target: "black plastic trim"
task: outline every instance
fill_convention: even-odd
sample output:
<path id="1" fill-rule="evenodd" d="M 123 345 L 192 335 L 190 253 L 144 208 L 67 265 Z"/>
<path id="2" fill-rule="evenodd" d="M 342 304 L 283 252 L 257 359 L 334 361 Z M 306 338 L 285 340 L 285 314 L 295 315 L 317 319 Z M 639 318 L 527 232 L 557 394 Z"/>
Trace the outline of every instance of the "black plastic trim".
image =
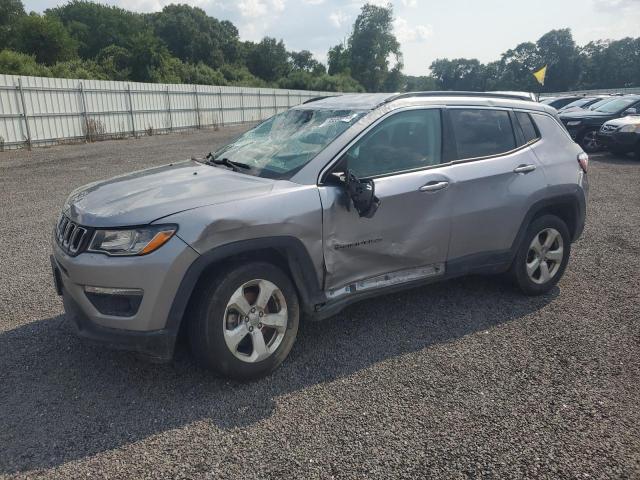
<path id="1" fill-rule="evenodd" d="M 183 278 L 173 301 L 168 317 L 166 327 L 171 332 L 177 332 L 195 287 L 202 274 L 207 268 L 216 263 L 237 255 L 271 248 L 280 251 L 285 257 L 299 295 L 302 308 L 307 313 L 312 312 L 316 304 L 325 302 L 326 298 L 318 281 L 314 265 L 307 250 L 299 239 L 289 236 L 273 236 L 235 242 L 217 247 L 204 253 L 193 262 Z"/>
<path id="2" fill-rule="evenodd" d="M 173 356 L 177 333 L 168 329 L 144 332 L 103 327 L 92 322 L 82 311 L 75 301 L 67 292 L 63 290 L 63 301 L 67 318 L 78 336 L 117 349 L 136 352 L 154 361 L 163 362 L 170 361 Z"/>

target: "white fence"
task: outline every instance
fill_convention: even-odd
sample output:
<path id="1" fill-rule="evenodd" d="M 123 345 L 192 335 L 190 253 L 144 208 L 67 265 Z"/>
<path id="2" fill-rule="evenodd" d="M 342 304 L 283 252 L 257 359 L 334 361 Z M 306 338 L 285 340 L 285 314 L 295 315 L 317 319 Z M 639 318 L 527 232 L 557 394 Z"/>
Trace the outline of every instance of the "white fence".
<path id="1" fill-rule="evenodd" d="M 324 92 L 238 87 L 223 87 L 203 85 L 171 84 L 160 84 L 0 75 L 0 149 L 27 147 L 77 141 L 144 135 L 189 129 L 259 121 L 314 97 L 333 94 Z"/>

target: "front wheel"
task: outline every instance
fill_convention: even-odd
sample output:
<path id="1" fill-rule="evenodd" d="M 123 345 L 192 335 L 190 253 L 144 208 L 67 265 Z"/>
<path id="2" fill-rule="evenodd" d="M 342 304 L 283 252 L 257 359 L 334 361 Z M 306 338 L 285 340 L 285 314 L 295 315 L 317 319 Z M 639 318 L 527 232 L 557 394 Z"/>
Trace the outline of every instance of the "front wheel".
<path id="1" fill-rule="evenodd" d="M 192 351 L 201 364 L 228 377 L 240 380 L 247 380 L 264 376 L 276 369 L 288 355 L 295 341 L 299 323 L 299 305 L 296 291 L 288 276 L 271 263 L 252 262 L 248 264 L 227 268 L 208 280 L 196 298 L 189 320 L 189 334 Z"/>
<path id="2" fill-rule="evenodd" d="M 522 292 L 528 295 L 540 295 L 546 293 L 557 284 L 566 269 L 571 249 L 571 238 L 566 224 L 558 217 L 551 215 L 543 215 L 532 222 L 511 266 L 511 275 Z"/>
<path id="3" fill-rule="evenodd" d="M 583 149 L 586 153 L 593 153 L 600 150 L 600 145 L 597 139 L 598 130 L 594 129 L 593 130 L 589 130 L 584 133 L 581 137 L 579 142 L 578 142 Z"/>

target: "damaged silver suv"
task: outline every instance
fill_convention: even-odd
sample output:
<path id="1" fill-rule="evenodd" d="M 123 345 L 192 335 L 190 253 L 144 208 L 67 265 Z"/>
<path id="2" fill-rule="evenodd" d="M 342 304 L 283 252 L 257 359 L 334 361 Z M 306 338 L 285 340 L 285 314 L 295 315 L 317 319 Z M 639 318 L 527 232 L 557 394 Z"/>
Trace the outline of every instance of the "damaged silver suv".
<path id="1" fill-rule="evenodd" d="M 508 94 L 435 92 L 406 94 L 357 94 L 315 99 L 272 117 L 213 154 L 91 184 L 71 193 L 54 230 L 52 264 L 56 289 L 63 298 L 67 315 L 82 336 L 162 360 L 171 359 L 179 332 L 187 335 L 193 353 L 202 364 L 229 377 L 247 379 L 266 375 L 283 362 L 294 344 L 301 316 L 318 320 L 334 314 L 350 303 L 370 296 L 472 273 L 508 273 L 526 295 L 544 294 L 558 282 L 567 266 L 572 242 L 580 236 L 585 222 L 588 156 L 571 139 L 552 108 Z"/>

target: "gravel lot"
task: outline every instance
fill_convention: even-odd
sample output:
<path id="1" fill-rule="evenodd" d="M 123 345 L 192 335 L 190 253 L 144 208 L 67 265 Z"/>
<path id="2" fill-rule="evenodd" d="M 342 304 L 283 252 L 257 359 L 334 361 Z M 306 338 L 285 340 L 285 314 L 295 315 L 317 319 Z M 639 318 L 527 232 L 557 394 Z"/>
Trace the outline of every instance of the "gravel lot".
<path id="1" fill-rule="evenodd" d="M 0 477 L 91 478 L 469 478 L 640 478 L 640 169 L 640 163 L 630 158 L 593 157 L 590 170 L 592 191 L 588 224 L 559 287 L 545 298 L 525 298 L 497 279 L 466 278 L 360 303 L 326 322 L 302 324 L 297 345 L 285 365 L 268 379 L 244 385 L 226 381 L 195 367 L 184 349 L 171 365 L 146 364 L 132 355 L 90 346 L 76 339 L 65 324 L 61 303 L 53 291 L 48 257 L 50 231 L 68 191 L 87 182 L 205 152 L 241 130 L 237 127 L 211 131 L 0 153 L 0 363 Z"/>

